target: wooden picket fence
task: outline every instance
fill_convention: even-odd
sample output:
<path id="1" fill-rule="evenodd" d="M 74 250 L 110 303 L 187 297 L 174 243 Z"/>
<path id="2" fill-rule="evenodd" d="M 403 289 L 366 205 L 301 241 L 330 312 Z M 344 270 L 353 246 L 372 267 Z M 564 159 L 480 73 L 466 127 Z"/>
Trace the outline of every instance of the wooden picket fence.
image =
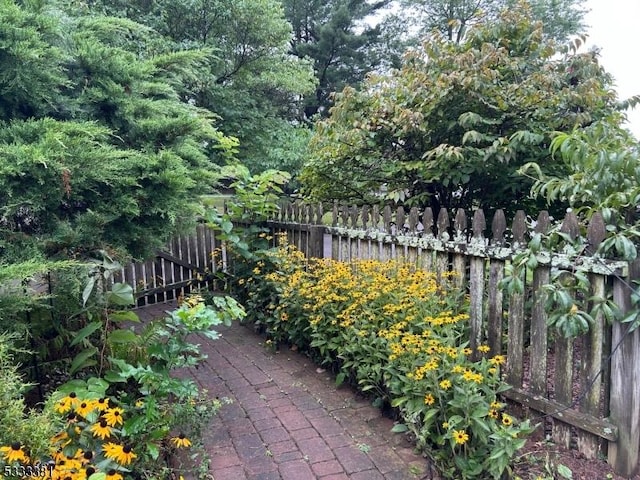
<path id="1" fill-rule="evenodd" d="M 640 262 L 606 261 L 592 254 L 605 237 L 605 226 L 601 215 L 595 215 L 586 230 L 590 248 L 577 260 L 560 251 L 539 253 L 539 265 L 528 274 L 524 292 L 508 294 L 499 285 L 511 260 L 526 244 L 534 232 L 544 233 L 551 226 L 548 214 L 542 211 L 534 222 L 528 222 L 524 212 L 518 211 L 509 228 L 504 213 L 498 209 L 488 226 L 483 212 L 477 209 L 470 217 L 462 210 L 456 211 L 452 222 L 448 211 L 441 209 L 436 219 L 430 209 L 419 209 L 333 206 L 327 215 L 321 205 L 313 206 L 294 203 L 284 205 L 277 216 L 266 223 L 274 234 L 281 233 L 309 257 L 328 257 L 343 261 L 358 259 L 404 259 L 441 276 L 444 272 L 455 271 L 460 287 L 466 289 L 470 299 L 470 345 L 488 344 L 493 354 L 504 354 L 507 358 L 505 378 L 512 388 L 503 395 L 544 425 L 555 441 L 567 447 L 576 448 L 586 457 L 593 458 L 604 455 L 619 475 L 629 478 L 637 471 L 640 451 L 640 329 L 629 333 L 627 324 L 608 325 L 603 317 L 597 316 L 588 334 L 568 341 L 548 328 L 544 289 L 554 269 L 580 269 L 590 276 L 591 296 L 611 297 L 623 312 L 630 311 L 633 280 L 640 277 Z M 192 235 L 178 237 L 149 261 L 128 265 L 117 278 L 134 286 L 139 306 L 175 299 L 197 287 L 216 288 L 215 272 L 232 268 L 224 245 L 206 226 L 200 225 Z M 580 230 L 577 218 L 570 212 L 562 222 L 562 231 L 575 239 Z"/>
<path id="2" fill-rule="evenodd" d="M 220 241 L 215 238 L 214 232 L 203 224 L 199 224 L 191 234 L 179 235 L 173 238 L 164 249 L 158 251 L 154 257 L 143 262 L 135 262 L 125 266 L 114 277 L 113 281 L 128 283 L 133 287 L 138 307 L 171 301 L 186 295 L 195 289 L 204 288 L 215 289 L 217 285 L 216 274 L 219 269 L 224 269 L 226 264 L 226 253 Z"/>
<path id="3" fill-rule="evenodd" d="M 329 257 L 339 260 L 400 258 L 440 274 L 454 270 L 460 286 L 467 289 L 470 300 L 471 348 L 485 342 L 494 354 L 505 354 L 507 358 L 505 379 L 512 387 L 504 396 L 527 409 L 550 429 L 554 440 L 567 447 L 574 447 L 590 459 L 605 454 L 618 475 L 630 477 L 637 471 L 640 447 L 640 330 L 629 333 L 627 324 L 608 325 L 603 316 L 597 316 L 587 335 L 568 340 L 548 328 L 544 285 L 548 283 L 553 269 L 582 270 L 590 276 L 591 296 L 606 298 L 609 294 L 624 313 L 632 308 L 633 279 L 640 278 L 640 264 L 604 260 L 592 254 L 605 237 L 605 223 L 598 213 L 587 227 L 588 251 L 576 259 L 559 252 L 539 252 L 537 268 L 528 274 L 524 292 L 508 294 L 499 286 L 509 262 L 526 244 L 534 232 L 546 233 L 551 223 L 546 211 L 539 214 L 533 228 L 529 226 L 524 212 L 518 211 L 509 229 L 503 210 L 496 211 L 488 228 L 483 210 L 476 210 L 470 218 L 463 210 L 457 210 L 452 223 L 448 211 L 441 209 L 436 219 L 431 210 L 392 208 L 333 206 L 329 222 L 321 205 L 286 204 L 268 224 L 275 233 L 285 233 L 290 242 L 311 257 Z M 573 238 L 579 235 L 580 227 L 574 213 L 568 213 L 562 224 L 562 231 Z"/>

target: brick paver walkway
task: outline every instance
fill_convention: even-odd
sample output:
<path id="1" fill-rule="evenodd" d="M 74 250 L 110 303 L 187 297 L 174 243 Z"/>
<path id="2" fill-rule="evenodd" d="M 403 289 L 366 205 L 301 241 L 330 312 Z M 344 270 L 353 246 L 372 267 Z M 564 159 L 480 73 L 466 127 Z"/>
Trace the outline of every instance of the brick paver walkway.
<path id="1" fill-rule="evenodd" d="M 203 437 L 211 459 L 210 472 L 215 480 L 296 480 L 319 479 L 327 480 L 428 479 L 439 478 L 424 458 L 415 454 L 403 436 L 390 433 L 393 423 L 347 386 L 336 388 L 331 375 L 318 369 L 307 357 L 292 351 L 271 352 L 263 346 L 263 338 L 248 328 L 235 323 L 232 327 L 217 328 L 223 337 L 213 342 L 202 340 L 202 350 L 209 356 L 205 364 L 190 372 L 194 379 L 213 396 L 230 398 L 234 403 L 223 407 Z M 161 313 L 169 306 L 157 305 L 140 312 L 143 317 Z"/>

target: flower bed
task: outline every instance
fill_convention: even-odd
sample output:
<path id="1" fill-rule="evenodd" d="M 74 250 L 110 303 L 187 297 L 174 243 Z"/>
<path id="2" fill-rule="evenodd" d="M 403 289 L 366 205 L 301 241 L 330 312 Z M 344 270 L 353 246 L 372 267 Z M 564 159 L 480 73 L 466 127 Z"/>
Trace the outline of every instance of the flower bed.
<path id="1" fill-rule="evenodd" d="M 519 422 L 506 412 L 498 394 L 508 388 L 501 378 L 500 369 L 505 357 L 490 356 L 488 347 L 483 345 L 474 352 L 468 346 L 468 301 L 447 277 L 439 284 L 433 274 L 399 261 L 358 261 L 350 264 L 328 260 L 317 260 L 305 263 L 303 256 L 291 246 L 284 244 L 258 263 L 249 276 L 239 279 L 238 283 L 246 287 L 248 310 L 273 344 L 289 343 L 307 351 L 318 362 L 332 367 L 337 375 L 337 383 L 347 381 L 374 395 L 376 404 L 397 407 L 401 420 L 394 428 L 395 432 L 411 431 L 419 447 L 439 466 L 444 477 L 460 479 L 499 478 L 506 472 L 515 452 L 525 444 L 524 435 L 531 431 L 528 421 Z"/>
<path id="2" fill-rule="evenodd" d="M 145 326 L 135 337 L 137 348 L 133 348 L 133 339 L 119 352 L 114 350 L 102 375 L 88 375 L 70 381 L 63 385 L 48 399 L 41 412 L 31 412 L 25 416 L 21 391 L 23 387 L 11 358 L 8 338 L 0 336 L 0 378 L 7 387 L 0 396 L 0 479 L 27 478 L 48 478 L 66 480 L 131 480 L 181 478 L 186 469 L 175 468 L 173 458 L 179 449 L 194 447 L 189 459 L 198 464 L 186 466 L 190 473 L 198 474 L 198 468 L 209 471 L 200 440 L 202 430 L 223 404 L 226 399 L 212 399 L 191 380 L 171 375 L 175 370 L 196 365 L 204 358 L 197 345 L 191 342 L 195 333 L 214 340 L 219 336 L 212 327 L 240 318 L 244 313 L 236 302 L 228 297 L 215 297 L 213 306 L 206 305 L 200 296 L 191 296 L 177 309 Z"/>

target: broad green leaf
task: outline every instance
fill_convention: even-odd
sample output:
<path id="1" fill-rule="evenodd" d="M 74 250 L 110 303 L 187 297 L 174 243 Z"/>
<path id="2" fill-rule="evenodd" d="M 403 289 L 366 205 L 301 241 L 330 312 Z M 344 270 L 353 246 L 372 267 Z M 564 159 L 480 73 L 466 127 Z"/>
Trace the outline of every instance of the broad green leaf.
<path id="1" fill-rule="evenodd" d="M 90 366 L 96 365 L 98 363 L 91 358 L 98 353 L 98 349 L 95 347 L 91 347 L 80 352 L 74 359 L 70 367 L 69 373 L 72 374 L 81 369 Z"/>
<path id="2" fill-rule="evenodd" d="M 112 288 L 107 297 L 109 303 L 115 305 L 124 306 L 131 305 L 135 303 L 132 287 L 125 283 L 115 283 Z"/>
<path id="3" fill-rule="evenodd" d="M 139 323 L 140 319 L 136 313 L 132 311 L 119 311 L 117 312 L 109 313 L 109 320 L 115 322 L 130 322 Z"/>
<path id="4" fill-rule="evenodd" d="M 95 285 L 96 280 L 95 276 L 91 276 L 88 281 L 83 290 L 82 298 L 83 302 L 83 306 L 85 306 L 92 292 Z"/>
<path id="5" fill-rule="evenodd" d="M 391 402 L 391 406 L 393 407 L 397 407 L 407 402 L 408 398 L 408 397 L 403 396 L 403 397 L 394 398 Z"/>
<path id="6" fill-rule="evenodd" d="M 95 321 L 97 322 L 92 322 L 88 324 L 76 333 L 76 334 L 70 345 L 73 346 L 79 343 L 103 326 L 101 321 Z"/>
<path id="7" fill-rule="evenodd" d="M 129 343 L 133 344 L 137 342 L 138 337 L 133 331 L 124 329 L 119 329 L 111 332 L 108 336 L 108 342 L 116 344 L 125 344 Z"/>
<path id="8" fill-rule="evenodd" d="M 558 464 L 556 468 L 559 474 L 564 478 L 570 480 L 573 478 L 572 470 L 566 466 L 562 464 Z"/>
<path id="9" fill-rule="evenodd" d="M 403 433 L 408 431 L 408 426 L 402 423 L 396 423 L 391 430 L 392 433 Z"/>
<path id="10" fill-rule="evenodd" d="M 159 449 L 157 445 L 151 442 L 147 442 L 146 445 L 147 450 L 152 459 L 157 460 L 159 456 Z"/>
<path id="11" fill-rule="evenodd" d="M 99 396 L 103 396 L 109 386 L 108 382 L 101 378 L 92 377 L 87 380 L 87 387 L 88 391 L 93 392 L 99 394 Z"/>

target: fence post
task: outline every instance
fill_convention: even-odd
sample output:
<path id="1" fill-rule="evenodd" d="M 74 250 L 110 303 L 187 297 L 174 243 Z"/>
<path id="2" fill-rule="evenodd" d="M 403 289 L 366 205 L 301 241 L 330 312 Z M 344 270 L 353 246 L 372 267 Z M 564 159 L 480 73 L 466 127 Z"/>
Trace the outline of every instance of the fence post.
<path id="1" fill-rule="evenodd" d="M 308 255 L 307 258 L 324 258 L 324 226 L 320 225 L 309 225 Z"/>
<path id="2" fill-rule="evenodd" d="M 573 367 L 574 347 L 574 340 L 570 338 L 565 338 L 557 332 L 555 343 L 555 367 L 554 390 L 555 400 L 565 405 L 572 405 L 573 397 L 573 387 L 574 371 Z M 555 442 L 569 449 L 572 438 L 571 426 L 559 420 L 554 422 L 552 432 L 552 437 Z M 579 225 L 577 217 L 574 212 L 571 211 L 566 214 L 561 227 L 561 232 L 566 234 L 573 240 L 577 238 L 579 234 Z"/>
<path id="3" fill-rule="evenodd" d="M 601 373 L 602 369 L 603 347 L 605 340 L 604 315 L 600 312 L 594 316 L 587 335 L 582 337 L 582 351 L 580 373 L 582 387 L 583 391 L 589 389 L 580 405 L 580 411 L 596 416 L 599 414 L 602 404 L 601 400 L 602 380 Z M 601 214 L 597 211 L 592 217 L 587 230 L 588 248 L 587 253 L 594 255 L 602 242 L 606 237 L 606 225 Z M 583 431 L 577 431 L 577 445 L 580 452 L 590 459 L 596 458 L 602 450 L 604 442 L 598 437 Z M 589 276 L 591 297 L 606 298 L 606 276 L 590 273 Z M 591 301 L 590 306 L 595 305 Z"/>
<path id="4" fill-rule="evenodd" d="M 609 444 L 608 455 L 608 462 L 614 469 L 616 473 L 628 478 L 632 477 L 638 469 L 640 442 L 640 384 L 640 328 L 628 334 L 629 324 L 614 322 L 612 326 L 612 349 L 616 349 L 611 358 L 610 415 L 611 422 L 618 427 L 618 437 L 617 442 Z M 614 301 L 623 312 L 629 311 L 631 307 L 629 282 L 615 277 L 613 289 Z M 631 266 L 629 280 L 640 278 L 640 264 L 637 259 Z"/>
<path id="5" fill-rule="evenodd" d="M 547 314 L 545 309 L 545 305 L 547 297 L 543 286 L 549 283 L 551 269 L 550 265 L 538 265 L 533 274 L 533 302 L 531 319 L 530 348 L 531 370 L 531 389 L 532 393 L 545 397 L 547 396 L 547 372 L 548 338 Z M 549 212 L 543 211 L 538 214 L 535 232 L 541 234 L 546 234 L 550 225 Z"/>
<path id="6" fill-rule="evenodd" d="M 470 305 L 470 347 L 473 351 L 474 359 L 478 360 L 478 347 L 481 343 L 482 337 L 483 315 L 483 303 L 485 287 L 485 258 L 473 256 L 470 261 L 469 287 Z M 475 243 L 484 244 L 484 231 L 486 227 L 486 221 L 483 210 L 477 209 L 474 213 L 472 221 L 472 237 L 471 242 Z"/>
<path id="7" fill-rule="evenodd" d="M 509 384 L 517 388 L 522 388 L 523 372 L 523 354 L 524 348 L 523 344 L 524 324 L 525 319 L 524 314 L 524 293 L 513 292 L 509 299 L 508 326 L 508 330 L 509 341 L 507 353 L 506 379 Z M 521 248 L 525 243 L 526 223 L 526 217 L 524 211 L 518 210 L 513 221 L 512 227 L 513 241 L 515 249 Z"/>
<path id="8" fill-rule="evenodd" d="M 502 353 L 503 311 L 503 294 L 502 289 L 498 287 L 504 276 L 504 261 L 491 258 L 489 265 L 487 323 L 487 342 L 490 349 L 491 355 L 498 355 Z M 500 209 L 495 212 L 492 222 L 492 234 L 491 245 L 502 247 L 504 244 L 504 233 L 506 229 L 506 220 L 503 209 Z"/>

